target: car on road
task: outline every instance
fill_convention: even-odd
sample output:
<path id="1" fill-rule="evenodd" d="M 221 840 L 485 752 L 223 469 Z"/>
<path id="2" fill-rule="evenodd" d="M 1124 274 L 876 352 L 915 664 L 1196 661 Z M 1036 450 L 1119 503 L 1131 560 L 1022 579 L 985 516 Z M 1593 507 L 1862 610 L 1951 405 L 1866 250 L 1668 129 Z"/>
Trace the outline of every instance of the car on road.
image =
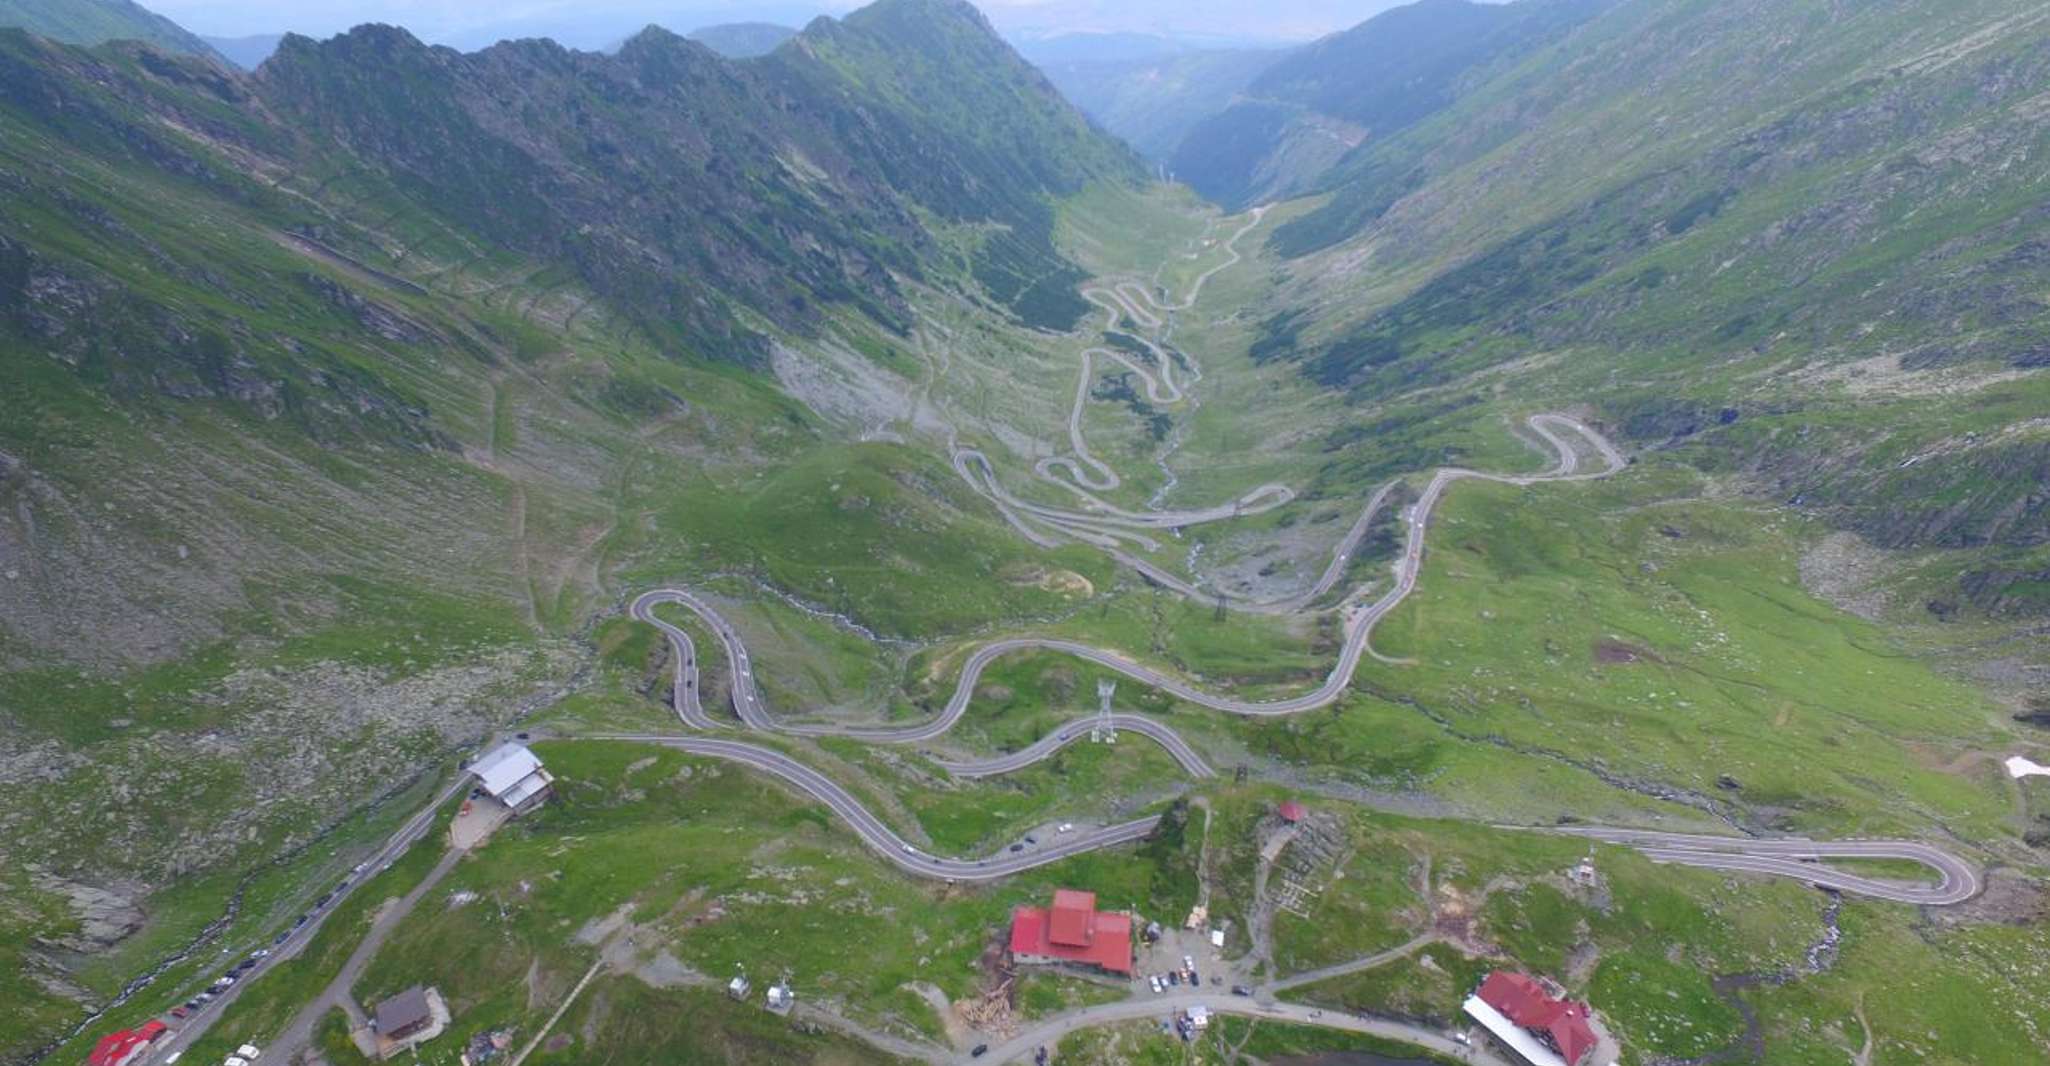
<path id="1" fill-rule="evenodd" d="M 903 853 L 915 855 L 919 852 L 910 844 L 906 843 L 902 845 Z"/>
<path id="2" fill-rule="evenodd" d="M 251 959 L 259 960 L 269 956 L 272 953 L 267 949 L 259 948 L 250 955 Z"/>
<path id="3" fill-rule="evenodd" d="M 1232 986 L 1231 993 L 1236 996 L 1248 997 L 1252 996 L 1253 992 L 1250 986 L 1240 984 Z"/>
<path id="4" fill-rule="evenodd" d="M 190 1015 L 191 1011 L 185 1007 L 179 1006 L 171 1009 L 169 1013 L 172 1018 L 182 1020 L 186 1018 Z"/>
<path id="5" fill-rule="evenodd" d="M 275 946 L 282 945 L 291 935 L 290 930 L 281 932 L 274 937 L 273 944 Z"/>
<path id="6" fill-rule="evenodd" d="M 1015 843 L 1010 846 L 1009 850 L 1014 853 L 1021 852 L 1025 849 L 1023 843 Z"/>
<path id="7" fill-rule="evenodd" d="M 979 1058 L 988 1052 L 989 1048 L 987 1044 L 978 1044 L 971 1050 L 971 1058 Z"/>

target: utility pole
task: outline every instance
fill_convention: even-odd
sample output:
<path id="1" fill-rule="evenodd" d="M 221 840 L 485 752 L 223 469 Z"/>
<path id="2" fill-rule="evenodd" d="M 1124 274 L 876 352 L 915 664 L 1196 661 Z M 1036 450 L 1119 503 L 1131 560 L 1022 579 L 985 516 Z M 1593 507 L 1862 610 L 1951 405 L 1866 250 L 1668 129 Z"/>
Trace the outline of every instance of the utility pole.
<path id="1" fill-rule="evenodd" d="M 1117 683 L 1113 680 L 1105 679 L 1098 681 L 1099 713 L 1096 724 L 1092 727 L 1091 736 L 1092 741 L 1109 744 L 1115 744 L 1116 730 L 1111 717 L 1111 702 Z"/>

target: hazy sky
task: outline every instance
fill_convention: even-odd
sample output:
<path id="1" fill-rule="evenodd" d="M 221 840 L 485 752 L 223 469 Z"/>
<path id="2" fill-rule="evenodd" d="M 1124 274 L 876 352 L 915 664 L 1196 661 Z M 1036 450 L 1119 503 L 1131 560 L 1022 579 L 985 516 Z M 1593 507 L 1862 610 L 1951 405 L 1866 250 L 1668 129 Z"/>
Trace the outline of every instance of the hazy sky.
<path id="1" fill-rule="evenodd" d="M 759 20 L 798 25 L 818 14 L 841 14 L 862 4 L 857 0 L 141 0 L 144 4 L 205 35 L 234 36 L 290 30 L 325 36 L 368 21 L 397 23 L 428 40 L 474 47 L 504 36 L 548 35 L 581 47 L 610 42 L 651 21 L 682 32 L 716 22 Z M 1035 36 L 1066 31 L 1133 31 L 1192 37 L 1210 36 L 1253 39 L 1306 39 L 1354 24 L 1402 0 L 976 0 L 981 8 L 1007 33 Z"/>

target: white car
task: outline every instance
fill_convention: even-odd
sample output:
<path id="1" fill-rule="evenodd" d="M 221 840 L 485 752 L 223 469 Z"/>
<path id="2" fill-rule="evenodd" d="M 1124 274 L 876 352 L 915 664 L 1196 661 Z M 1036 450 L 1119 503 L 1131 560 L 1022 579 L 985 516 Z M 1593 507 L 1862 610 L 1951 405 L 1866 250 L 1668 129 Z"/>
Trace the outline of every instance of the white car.
<path id="1" fill-rule="evenodd" d="M 1183 970 L 1188 971 L 1195 969 L 1192 956 L 1185 955 L 1183 958 Z"/>
<path id="2" fill-rule="evenodd" d="M 1073 831 L 1074 827 L 1073 823 L 1067 823 L 1065 822 L 1058 825 L 1057 832 L 1062 833 L 1067 833 Z"/>
<path id="3" fill-rule="evenodd" d="M 1148 978 L 1154 993 L 1159 994 L 1164 990 L 1162 982 L 1159 976 L 1155 975 Z"/>

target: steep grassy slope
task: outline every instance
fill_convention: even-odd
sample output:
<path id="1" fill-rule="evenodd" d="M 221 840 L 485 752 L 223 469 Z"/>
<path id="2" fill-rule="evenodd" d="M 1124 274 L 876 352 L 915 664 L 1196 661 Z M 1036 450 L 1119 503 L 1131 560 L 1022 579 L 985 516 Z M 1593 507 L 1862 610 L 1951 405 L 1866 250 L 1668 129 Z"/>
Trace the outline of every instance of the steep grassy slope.
<path id="1" fill-rule="evenodd" d="M 1463 0 L 1420 0 L 1294 51 L 1262 71 L 1233 103 L 1189 129 L 1169 158 L 1178 177 L 1215 201 L 1235 206 L 1302 193 L 1323 184 L 1325 172 L 1363 142 L 1380 142 L 1448 106 L 1493 69 L 1516 61 L 1612 4 L 1615 0 L 1524 0 L 1511 4 L 1484 4 Z"/>
<path id="2" fill-rule="evenodd" d="M 1779 499 L 1819 507 L 1886 546 L 1992 548 L 1965 565 L 1973 576 L 1935 598 L 2025 610 L 2035 597 L 2002 589 L 2036 584 L 2045 529 L 2033 407 L 2042 403 L 2041 353 L 2050 324 L 2033 295 L 2044 282 L 2039 244 L 2043 127 L 2038 87 L 2050 62 L 2050 29 L 2035 8 L 2013 2 L 1717 5 L 1640 0 L 1610 9 L 1397 136 L 1365 145 L 1334 172 L 1325 201 L 1277 231 L 1276 248 L 1298 258 L 1300 314 L 1273 317 L 1262 353 L 1297 360 L 1313 378 L 1368 402 L 1445 388 L 1489 370 L 1537 381 L 1555 399 L 1594 402 L 1639 442 L 1679 447 L 1705 468 L 1740 473 Z"/>
<path id="3" fill-rule="evenodd" d="M 130 0 L 0 0 L 0 27 L 22 29 L 50 39 L 72 44 L 93 45 L 119 40 L 144 42 L 171 52 L 218 58 L 219 54 L 204 41 L 170 20 Z"/>

